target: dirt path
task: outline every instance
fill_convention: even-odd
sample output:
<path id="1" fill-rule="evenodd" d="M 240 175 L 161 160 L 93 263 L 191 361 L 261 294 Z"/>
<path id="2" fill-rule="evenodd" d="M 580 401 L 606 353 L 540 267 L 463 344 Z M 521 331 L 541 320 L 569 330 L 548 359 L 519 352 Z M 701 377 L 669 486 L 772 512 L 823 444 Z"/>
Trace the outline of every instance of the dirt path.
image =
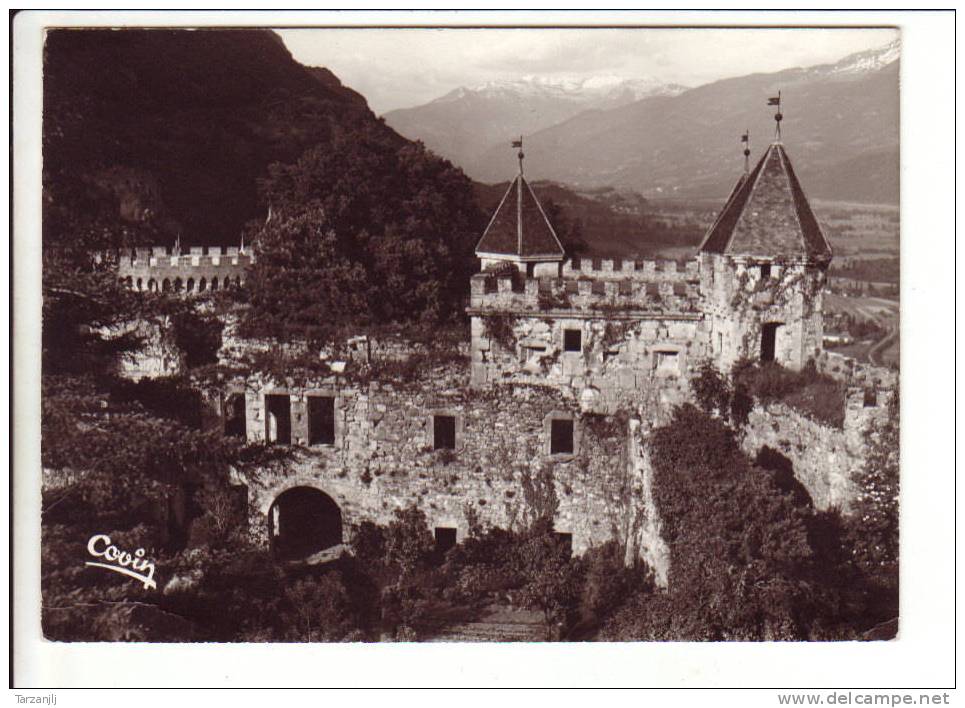
<path id="1" fill-rule="evenodd" d="M 890 329 L 885 337 L 872 346 L 868 353 L 868 360 L 874 365 L 881 367 L 882 363 L 879 358 L 880 353 L 889 348 L 894 342 L 898 335 L 897 329 Z"/>

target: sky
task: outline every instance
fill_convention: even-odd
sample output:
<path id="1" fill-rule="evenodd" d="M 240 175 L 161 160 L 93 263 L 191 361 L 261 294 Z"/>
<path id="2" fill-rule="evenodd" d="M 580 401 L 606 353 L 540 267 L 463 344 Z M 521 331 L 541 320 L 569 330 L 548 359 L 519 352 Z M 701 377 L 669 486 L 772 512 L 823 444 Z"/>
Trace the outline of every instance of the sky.
<path id="1" fill-rule="evenodd" d="M 496 80 L 509 80 L 534 75 L 552 79 L 612 76 L 623 78 L 656 78 L 665 83 L 677 83 L 693 87 L 724 78 L 834 62 L 852 53 L 882 46 L 897 37 L 896 29 L 706 29 L 702 28 L 586 29 L 295 29 L 277 30 L 295 59 L 305 65 L 329 67 L 344 84 L 364 95 L 375 113 L 424 104 L 461 86 L 472 87 Z"/>

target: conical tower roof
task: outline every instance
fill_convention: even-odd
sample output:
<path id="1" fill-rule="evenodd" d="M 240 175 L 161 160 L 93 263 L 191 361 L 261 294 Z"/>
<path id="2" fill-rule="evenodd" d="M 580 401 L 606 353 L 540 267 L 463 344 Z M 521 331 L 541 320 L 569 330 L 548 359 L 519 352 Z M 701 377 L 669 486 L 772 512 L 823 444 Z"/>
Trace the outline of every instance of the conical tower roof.
<path id="1" fill-rule="evenodd" d="M 817 260 L 830 259 L 831 248 L 800 185 L 783 145 L 775 141 L 750 173 L 742 176 L 715 222 L 706 235 L 700 247 L 701 252 L 764 257 L 804 257 Z"/>
<path id="2" fill-rule="evenodd" d="M 509 186 L 475 249 L 476 256 L 527 261 L 539 261 L 560 260 L 564 258 L 565 251 L 536 196 L 531 187 L 520 171 Z"/>

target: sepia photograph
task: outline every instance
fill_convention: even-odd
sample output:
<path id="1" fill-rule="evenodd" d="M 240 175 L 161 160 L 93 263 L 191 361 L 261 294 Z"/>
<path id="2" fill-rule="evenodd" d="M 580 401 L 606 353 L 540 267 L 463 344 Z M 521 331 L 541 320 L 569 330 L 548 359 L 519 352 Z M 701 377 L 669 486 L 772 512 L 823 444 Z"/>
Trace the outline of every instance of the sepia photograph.
<path id="1" fill-rule="evenodd" d="M 46 638 L 61 641 L 574 641 L 891 639 L 898 631 L 898 31 L 887 29 L 198 30 L 48 30 L 44 54 L 43 369 L 43 627 Z M 443 70 L 416 61 L 384 70 L 404 43 L 454 56 Z M 694 66 L 697 46 L 722 48 L 713 72 Z M 477 34 L 508 51 L 476 55 Z M 519 42 L 546 48 L 513 61 Z"/>
<path id="2" fill-rule="evenodd" d="M 267 12 L 258 26 L 111 24 L 42 28 L 39 239 L 39 468 L 16 484 L 33 486 L 39 505 L 39 631 L 45 644 L 408 644 L 899 643 L 906 630 L 899 554 L 902 383 L 902 26 L 886 21 L 865 26 L 700 24 L 552 26 L 306 26 L 275 23 Z"/>

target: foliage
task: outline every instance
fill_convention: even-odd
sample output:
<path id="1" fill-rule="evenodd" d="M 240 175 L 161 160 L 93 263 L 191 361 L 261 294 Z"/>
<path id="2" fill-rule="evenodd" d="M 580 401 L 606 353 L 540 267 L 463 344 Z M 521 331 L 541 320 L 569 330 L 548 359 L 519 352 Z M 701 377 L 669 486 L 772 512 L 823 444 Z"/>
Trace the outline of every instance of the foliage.
<path id="1" fill-rule="evenodd" d="M 866 454 L 865 462 L 855 480 L 857 491 L 850 519 L 850 537 L 853 548 L 854 561 L 866 576 L 874 591 L 885 607 L 884 612 L 893 616 L 897 615 L 899 540 L 899 495 L 900 487 L 899 458 L 900 410 L 899 395 L 896 390 L 891 397 L 885 418 L 871 422 L 865 432 Z"/>
<path id="2" fill-rule="evenodd" d="M 484 335 L 492 341 L 498 343 L 503 350 L 509 352 L 513 352 L 516 344 L 516 339 L 515 326 L 517 321 L 515 316 L 509 313 L 496 312 L 488 315 L 482 318 Z"/>
<path id="3" fill-rule="evenodd" d="M 846 390 L 843 384 L 829 376 L 818 372 L 812 360 L 800 371 L 796 372 L 785 368 L 775 362 L 764 364 L 742 361 L 735 365 L 733 375 L 735 386 L 740 386 L 761 403 L 782 402 L 819 422 L 838 428 L 843 428 Z"/>
<path id="4" fill-rule="evenodd" d="M 771 473 L 751 464 L 740 450 L 733 433 L 724 423 L 689 405 L 678 408 L 671 423 L 653 432 L 654 498 L 672 556 L 667 594 L 634 601 L 635 615 L 620 611 L 603 634 L 612 638 L 716 640 L 735 639 L 801 639 L 837 622 L 838 595 L 821 580 L 822 557 L 809 536 L 813 513 L 809 505 L 799 503 L 777 486 Z"/>
<path id="5" fill-rule="evenodd" d="M 222 345 L 222 334 L 224 326 L 222 319 L 214 314 L 202 314 L 192 309 L 188 309 L 179 313 L 172 318 L 171 329 L 175 343 L 179 350 L 185 353 L 185 364 L 191 368 L 212 364 L 218 362 L 218 353 Z"/>
<path id="6" fill-rule="evenodd" d="M 311 341 L 338 341 L 350 335 L 398 324 L 435 324 L 459 318 L 472 265 L 472 250 L 481 222 L 468 179 L 450 164 L 430 154 L 420 145 L 399 145 L 378 130 L 333 133 L 332 143 L 307 150 L 295 163 L 273 165 L 261 187 L 265 200 L 272 206 L 272 218 L 253 234 L 260 254 L 246 281 L 250 307 L 242 324 L 244 334 L 286 339 L 299 332 Z"/>
<path id="7" fill-rule="evenodd" d="M 745 385 L 741 381 L 733 382 L 721 374 L 711 362 L 705 362 L 700 368 L 697 375 L 690 382 L 697 404 L 706 414 L 719 416 L 739 430 L 747 423 L 753 406 L 753 400 L 747 392 Z"/>

